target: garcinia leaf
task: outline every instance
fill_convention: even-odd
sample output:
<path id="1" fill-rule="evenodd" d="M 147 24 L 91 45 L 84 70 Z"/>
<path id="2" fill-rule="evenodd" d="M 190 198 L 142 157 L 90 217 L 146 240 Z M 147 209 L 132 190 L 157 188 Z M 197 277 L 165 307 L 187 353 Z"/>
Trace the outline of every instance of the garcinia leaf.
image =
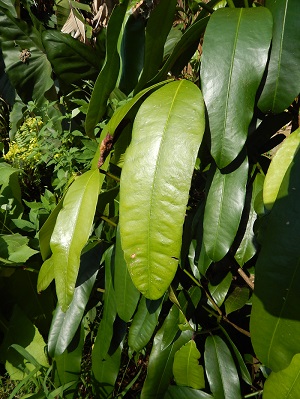
<path id="1" fill-rule="evenodd" d="M 126 152 L 121 178 L 120 189 L 120 225 L 121 241 L 126 262 L 133 281 L 137 288 L 149 299 L 158 299 L 164 294 L 175 274 L 180 253 L 182 231 L 191 179 L 198 151 L 204 133 L 204 107 L 201 92 L 194 84 L 188 81 L 183 80 L 170 83 L 161 88 L 147 98 L 138 111 L 133 127 L 132 141 Z"/>
<path id="2" fill-rule="evenodd" d="M 249 125 L 253 115 L 256 93 L 265 70 L 272 33 L 272 16 L 268 9 L 261 7 L 255 8 L 224 8 L 216 10 L 210 18 L 204 37 L 201 70 L 200 74 L 204 100 L 207 108 L 211 137 L 211 153 L 220 169 L 224 168 L 234 160 L 243 148 L 247 137 Z"/>

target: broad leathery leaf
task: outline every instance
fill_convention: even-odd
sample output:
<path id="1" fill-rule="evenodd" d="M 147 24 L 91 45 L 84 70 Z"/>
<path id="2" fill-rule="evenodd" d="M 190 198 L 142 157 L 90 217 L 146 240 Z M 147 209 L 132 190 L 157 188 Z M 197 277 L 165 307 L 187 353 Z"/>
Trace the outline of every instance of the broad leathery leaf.
<path id="1" fill-rule="evenodd" d="M 57 217 L 56 223 L 51 238 L 50 245 L 52 253 L 52 260 L 54 267 L 54 273 L 57 295 L 62 311 L 66 311 L 72 300 L 80 262 L 80 254 L 89 237 L 93 221 L 99 193 L 100 184 L 105 175 L 101 176 L 98 170 L 86 172 L 75 180 L 67 192 L 63 201 L 63 206 Z M 37 289 L 40 291 L 39 284 Z"/>
<path id="2" fill-rule="evenodd" d="M 203 227 L 203 241 L 206 253 L 209 258 L 215 261 L 219 261 L 225 256 L 232 244 L 236 235 L 244 206 L 248 173 L 248 161 L 246 158 L 241 166 L 234 171 L 228 174 L 224 174 L 217 169 L 214 175 L 213 180 L 208 193 L 205 208 Z"/>
<path id="3" fill-rule="evenodd" d="M 52 65 L 57 76 L 63 81 L 69 84 L 79 83 L 81 81 L 90 79 L 95 80 L 99 72 L 104 61 L 104 59 L 98 56 L 93 48 L 75 39 L 69 35 L 55 30 L 46 30 L 42 36 L 43 44 L 47 52 L 47 56 Z"/>
<path id="4" fill-rule="evenodd" d="M 181 333 L 173 343 L 169 347 L 164 350 L 161 350 L 162 341 L 162 337 L 164 333 L 164 324 L 154 337 L 153 346 L 150 354 L 146 378 L 141 393 L 141 399 L 161 399 L 166 392 L 173 374 L 172 371 L 173 362 L 175 354 L 178 350 L 192 338 L 193 332 L 188 330 Z"/>
<path id="5" fill-rule="evenodd" d="M 175 381 L 177 385 L 186 386 L 196 389 L 200 389 L 205 387 L 204 371 L 202 366 L 198 362 L 201 355 L 197 348 L 194 340 L 191 340 L 183 346 L 175 353 L 173 367 L 173 373 Z"/>
<path id="6" fill-rule="evenodd" d="M 104 304 L 104 308 L 100 324 L 98 330 L 95 343 L 93 349 L 92 356 L 93 368 L 93 372 L 97 375 L 97 359 L 103 359 L 107 355 L 111 342 L 113 334 L 113 327 L 116 317 L 117 313 L 116 308 L 115 295 L 113 287 L 114 265 L 114 252 L 113 254 L 114 247 L 112 246 L 105 252 L 105 283 Z"/>
<path id="7" fill-rule="evenodd" d="M 115 87 L 118 78 L 120 66 L 120 57 L 118 51 L 118 42 L 128 3 L 129 0 L 125 0 L 115 7 L 110 17 L 107 29 L 106 52 L 106 56 L 104 65 L 98 76 L 92 93 L 86 118 L 85 127 L 86 132 L 89 137 L 94 137 L 94 129 L 105 113 L 109 96 Z"/>
<path id="8" fill-rule="evenodd" d="M 182 80 L 165 85 L 149 96 L 142 105 L 137 113 L 133 128 L 132 141 L 126 152 L 121 178 L 120 189 L 120 229 L 122 246 L 127 264 L 133 281 L 137 288 L 149 299 L 158 299 L 163 295 L 171 282 L 176 272 L 181 246 L 181 238 L 191 179 L 198 151 L 204 133 L 204 108 L 202 96 L 200 90 L 191 82 Z"/>
<path id="9" fill-rule="evenodd" d="M 115 263 L 114 286 L 115 296 L 116 302 L 117 312 L 120 318 L 126 322 L 129 322 L 136 309 L 140 296 L 139 292 L 134 285 L 129 274 L 127 266 L 124 258 L 124 254 L 121 245 L 120 237 L 119 228 L 117 228 L 116 240 L 115 253 Z"/>
<path id="10" fill-rule="evenodd" d="M 300 195 L 300 181 L 299 177 L 300 163 L 300 151 L 298 150 L 284 177 L 276 200 L 270 213 L 264 217 L 264 221 L 261 225 L 259 232 L 261 248 L 256 265 L 255 278 L 255 286 L 250 324 L 251 339 L 255 351 L 260 361 L 275 372 L 287 368 L 294 355 L 300 352 L 300 343 L 298 338 L 300 334 L 299 309 L 300 293 L 299 289 L 300 281 L 300 248 L 299 244 L 300 224 L 300 211 L 299 207 Z"/>
<path id="11" fill-rule="evenodd" d="M 0 26 L 1 46 L 7 73 L 11 83 L 24 102 L 35 100 L 40 104 L 45 101 L 45 93 L 55 86 L 51 77 L 52 71 L 51 65 L 46 56 L 41 40 L 40 33 L 32 26 L 15 18 L 10 13 L 4 14 L 5 10 L 0 11 Z M 26 49 L 30 51 L 30 57 L 23 63 L 20 58 L 21 54 Z"/>
<path id="12" fill-rule="evenodd" d="M 240 370 L 241 375 L 243 380 L 249 385 L 252 385 L 252 380 L 249 372 L 243 358 L 241 354 L 228 334 L 225 329 L 221 326 L 220 327 L 227 339 L 230 344 L 233 351 L 236 359 L 237 359 Z"/>
<path id="13" fill-rule="evenodd" d="M 232 279 L 232 275 L 230 271 L 223 279 L 219 284 L 215 285 L 211 283 L 208 284 L 208 288 L 210 293 L 216 304 L 220 307 L 223 303 L 231 285 Z"/>
<path id="14" fill-rule="evenodd" d="M 266 6 L 271 12 L 274 20 L 271 52 L 268 66 L 266 82 L 258 103 L 259 108 L 264 112 L 270 111 L 277 113 L 284 111 L 293 101 L 298 95 L 300 91 L 300 73 L 299 69 L 300 49 L 300 28 L 299 24 L 300 12 L 300 3 L 296 0 L 288 0 L 274 1 L 266 0 Z"/>
<path id="15" fill-rule="evenodd" d="M 64 313 L 58 305 L 54 314 L 51 325 L 48 337 L 48 352 L 51 357 L 56 357 L 62 354 L 67 348 L 71 342 L 81 322 L 88 301 L 98 273 L 99 266 L 105 247 L 101 244 L 96 246 L 89 251 L 83 254 L 81 258 L 81 263 L 75 289 L 73 299 L 67 311 Z"/>
<path id="16" fill-rule="evenodd" d="M 265 179 L 263 190 L 263 198 L 264 204 L 267 210 L 271 210 L 274 203 L 278 195 L 279 190 L 285 175 L 290 165 L 294 158 L 295 154 L 298 150 L 300 145 L 300 128 L 299 128 L 289 136 L 287 138 L 280 147 L 273 157 L 267 173 Z"/>
<path id="17" fill-rule="evenodd" d="M 282 370 L 278 372 L 272 372 L 268 378 L 264 385 L 263 399 L 272 399 L 276 398 L 281 399 L 291 399 L 300 397 L 300 354 L 296 354 L 293 358 L 290 364 L 287 368 Z"/>
<path id="18" fill-rule="evenodd" d="M 253 115 L 256 93 L 264 72 L 268 56 L 268 52 L 272 35 L 272 16 L 268 9 L 261 7 L 255 8 L 224 8 L 216 10 L 210 18 L 204 37 L 200 77 L 204 100 L 207 108 L 211 137 L 211 153 L 220 169 L 224 168 L 234 160 L 243 148 L 248 134 L 248 127 Z"/>
<path id="19" fill-rule="evenodd" d="M 235 258 L 241 267 L 252 258 L 255 254 L 257 250 L 257 244 L 256 239 L 253 228 L 254 228 L 254 224 L 257 218 L 257 213 L 255 208 L 255 204 L 260 195 L 261 195 L 264 182 L 264 177 L 261 173 L 257 173 L 252 186 L 251 200 L 250 207 L 246 229 L 243 237 L 238 249 L 235 254 Z"/>
<path id="20" fill-rule="evenodd" d="M 12 16 L 16 18 L 18 17 L 15 6 L 14 5 L 14 1 L 10 0 L 2 0 L 1 4 L 1 8 L 6 9 L 9 11 Z"/>
<path id="21" fill-rule="evenodd" d="M 150 340 L 158 323 L 158 318 L 161 310 L 162 304 L 162 298 L 158 300 L 154 301 L 149 300 L 144 297 L 142 297 L 139 304 L 138 309 L 134 317 L 131 325 L 129 331 L 128 340 L 128 344 L 131 350 L 135 352 L 139 352 L 143 347 L 145 347 Z"/>
<path id="22" fill-rule="evenodd" d="M 164 399 L 181 399 L 185 398 L 192 399 L 212 399 L 214 398 L 210 395 L 202 391 L 193 389 L 192 388 L 175 386 L 174 385 L 170 385 L 164 397 Z"/>
<path id="23" fill-rule="evenodd" d="M 205 362 L 205 370 L 214 399 L 231 399 L 233 398 L 237 399 L 241 398 L 241 395 L 239 382 L 239 378 L 234 361 L 228 348 L 224 341 L 219 336 L 213 335 L 207 337 L 205 344 L 205 350 L 204 354 Z"/>
<path id="24" fill-rule="evenodd" d="M 226 300 L 225 303 L 225 307 L 226 315 L 227 315 L 235 311 L 240 309 L 248 302 L 249 298 L 249 288 L 245 287 L 236 287 Z"/>
<path id="25" fill-rule="evenodd" d="M 163 61 L 164 47 L 167 37 L 173 24 L 177 1 L 175 0 L 161 0 L 152 11 L 146 27 L 145 48 L 145 57 L 142 74 L 141 75 L 138 83 L 133 93 L 136 94 L 142 89 L 144 89 L 145 85 L 156 75 Z"/>

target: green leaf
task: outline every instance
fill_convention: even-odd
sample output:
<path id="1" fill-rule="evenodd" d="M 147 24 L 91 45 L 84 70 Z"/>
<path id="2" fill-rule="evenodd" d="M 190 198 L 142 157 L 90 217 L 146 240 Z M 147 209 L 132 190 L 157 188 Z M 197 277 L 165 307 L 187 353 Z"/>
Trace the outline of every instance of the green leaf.
<path id="1" fill-rule="evenodd" d="M 115 7 L 111 16 L 110 17 L 107 29 L 106 58 L 104 65 L 97 79 L 92 93 L 86 118 L 85 126 L 86 132 L 89 137 L 95 137 L 93 132 L 96 125 L 101 119 L 105 113 L 109 96 L 115 87 L 119 73 L 120 65 L 120 57 L 118 51 L 118 42 L 128 3 L 129 0 L 124 0 L 123 2 Z"/>
<path id="2" fill-rule="evenodd" d="M 300 3 L 296 0 L 284 0 L 277 2 L 267 0 L 266 5 L 270 10 L 272 14 L 274 22 L 271 52 L 268 67 L 267 79 L 258 103 L 259 108 L 264 112 L 270 111 L 277 113 L 285 110 L 293 101 L 298 95 L 300 91 L 300 73 L 299 69 L 300 49 L 300 28 L 299 24 L 300 10 Z"/>
<path id="3" fill-rule="evenodd" d="M 186 344 L 179 349 L 175 354 L 174 358 L 173 369 L 174 378 L 177 385 L 187 386 L 196 389 L 200 389 L 205 387 L 205 384 L 203 367 L 199 365 L 198 361 L 200 357 L 200 353 L 196 346 L 195 341 L 191 340 Z"/>
<path id="4" fill-rule="evenodd" d="M 215 261 L 219 261 L 225 256 L 232 244 L 236 235 L 244 206 L 248 173 L 248 161 L 246 158 L 242 165 L 234 171 L 228 174 L 224 174 L 217 169 L 214 175 L 207 197 L 204 216 L 203 227 L 203 241 L 207 255 L 211 259 Z"/>
<path id="5" fill-rule="evenodd" d="M 154 338 L 152 350 L 150 354 L 146 378 L 143 387 L 141 395 L 141 399 L 161 399 L 167 390 L 172 376 L 172 369 L 175 353 L 185 344 L 191 339 L 193 332 L 191 331 L 183 331 L 170 346 L 164 350 L 161 350 L 162 340 L 164 332 L 164 323 L 162 327 L 157 333 Z"/>
<path id="6" fill-rule="evenodd" d="M 216 304 L 220 307 L 223 303 L 228 292 L 232 281 L 232 274 L 229 272 L 218 285 L 214 285 L 210 282 L 208 286 L 209 291 Z"/>
<path id="7" fill-rule="evenodd" d="M 151 338 L 158 323 L 158 318 L 161 310 L 162 304 L 162 299 L 154 301 L 149 300 L 144 297 L 142 297 L 139 304 L 138 309 L 134 317 L 131 325 L 129 331 L 128 340 L 128 344 L 131 350 L 135 352 L 138 352 L 147 345 Z"/>
<path id="8" fill-rule="evenodd" d="M 300 182 L 299 178 L 300 162 L 300 152 L 298 149 L 283 179 L 277 198 L 269 215 L 265 216 L 258 231 L 261 243 L 261 248 L 256 265 L 255 278 L 255 286 L 250 324 L 251 338 L 254 349 L 260 361 L 275 372 L 287 368 L 294 355 L 300 352 L 300 343 L 298 337 L 300 333 L 299 311 L 300 293 L 299 289 L 300 281 L 300 248 L 299 244 L 300 224 L 300 210 L 298 205 L 300 200 Z"/>
<path id="9" fill-rule="evenodd" d="M 24 263 L 32 256 L 39 251 L 34 250 L 27 245 L 29 241 L 27 237 L 17 233 L 16 234 L 4 235 L 0 235 L 0 257 L 6 259 L 11 262 L 16 263 Z"/>
<path id="10" fill-rule="evenodd" d="M 172 386 L 170 385 L 164 397 L 164 399 L 181 399 L 185 398 L 192 399 L 213 399 L 213 397 L 205 392 L 186 387 Z"/>
<path id="11" fill-rule="evenodd" d="M 201 92 L 192 82 L 182 80 L 170 83 L 158 90 L 145 100 L 139 110 L 134 123 L 132 142 L 126 152 L 121 178 L 120 191 L 120 229 L 122 245 L 126 262 L 133 281 L 137 288 L 149 299 L 158 299 L 163 295 L 175 275 L 180 254 L 182 230 L 192 175 L 199 147 L 203 136 L 204 126 L 204 109 Z"/>
<path id="12" fill-rule="evenodd" d="M 54 267 L 54 274 L 56 286 L 56 290 L 59 303 L 63 311 L 66 311 L 72 300 L 80 262 L 80 254 L 88 239 L 90 234 L 98 198 L 101 180 L 103 181 L 104 175 L 99 174 L 99 170 L 94 170 L 86 172 L 75 180 L 69 189 L 63 201 L 63 206 L 57 217 L 56 223 L 51 238 L 50 245 L 52 253 L 52 260 Z M 38 289 L 40 292 L 41 288 L 38 284 Z"/>
<path id="13" fill-rule="evenodd" d="M 256 93 L 265 70 L 272 33 L 272 15 L 265 7 L 255 8 L 222 8 L 214 12 L 209 21 L 204 37 L 203 50 L 200 74 L 204 100 L 207 108 L 211 137 L 211 153 L 220 169 L 224 168 L 234 160 L 243 148 L 247 137 L 249 125 L 253 115 Z"/>
<path id="14" fill-rule="evenodd" d="M 13 0 L 2 0 L 1 5 L 1 7 L 8 10 L 12 16 L 16 18 L 18 17 L 17 14 L 16 9 L 14 3 L 16 2 Z"/>
<path id="15" fill-rule="evenodd" d="M 214 399 L 229 399 L 233 398 L 237 399 L 241 397 L 239 378 L 234 361 L 227 346 L 219 336 L 213 335 L 206 338 L 204 355 L 205 361 L 205 368 L 211 391 L 213 394 Z"/>
<path id="16" fill-rule="evenodd" d="M 272 399 L 276 398 L 285 399 L 289 399 L 296 398 L 300 396 L 300 354 L 296 354 L 293 358 L 290 364 L 287 368 L 282 370 L 278 372 L 272 372 L 268 378 L 264 385 L 264 390 L 263 395 L 264 399 Z"/>
<path id="17" fill-rule="evenodd" d="M 120 318 L 128 323 L 136 309 L 140 296 L 139 292 L 134 285 L 129 274 L 125 260 L 123 251 L 121 247 L 119 228 L 117 230 L 115 252 L 115 268 L 114 283 L 114 287 L 116 302 L 117 312 Z"/>
<path id="18" fill-rule="evenodd" d="M 95 80 L 100 70 L 104 60 L 100 58 L 92 48 L 80 42 L 69 35 L 55 30 L 46 30 L 42 36 L 43 44 L 46 50 L 48 58 L 52 65 L 57 76 L 63 81 L 69 84 L 79 83 L 81 81 L 90 79 Z"/>
<path id="19" fill-rule="evenodd" d="M 249 289 L 246 287 L 235 287 L 234 291 L 228 297 L 225 302 L 225 307 L 226 315 L 227 315 L 235 311 L 240 309 L 248 302 L 249 298 Z"/>
<path id="20" fill-rule="evenodd" d="M 45 93 L 54 88 L 52 77 L 51 79 L 52 69 L 50 63 L 45 55 L 39 32 L 33 27 L 20 20 L 15 18 L 8 13 L 6 14 L 0 10 L 0 26 L 1 46 L 8 76 L 10 81 L 24 102 L 35 99 L 38 103 L 42 103 L 45 99 Z M 26 62 L 22 62 L 20 58 L 22 51 L 28 49 L 31 55 Z"/>
<path id="21" fill-rule="evenodd" d="M 273 157 L 269 167 L 265 179 L 263 190 L 263 199 L 265 207 L 270 211 L 278 195 L 282 182 L 287 171 L 290 165 L 293 161 L 295 154 L 298 150 L 300 145 L 300 128 L 299 128 L 289 136 L 287 138 L 280 147 Z"/>
<path id="22" fill-rule="evenodd" d="M 161 0 L 150 14 L 150 17 L 147 23 L 145 43 L 145 57 L 143 70 L 139 82 L 135 89 L 134 94 L 135 94 L 145 87 L 146 83 L 156 75 L 163 61 L 164 47 L 167 37 L 173 24 L 177 1 L 178 0 Z"/>
<path id="23" fill-rule="evenodd" d="M 57 307 L 52 322 L 48 336 L 48 352 L 51 357 L 56 357 L 62 354 L 67 348 L 71 342 L 82 320 L 92 289 L 95 283 L 100 263 L 105 247 L 102 245 L 98 245 L 82 255 L 81 263 L 73 299 L 67 311 L 64 313 L 58 305 Z"/>

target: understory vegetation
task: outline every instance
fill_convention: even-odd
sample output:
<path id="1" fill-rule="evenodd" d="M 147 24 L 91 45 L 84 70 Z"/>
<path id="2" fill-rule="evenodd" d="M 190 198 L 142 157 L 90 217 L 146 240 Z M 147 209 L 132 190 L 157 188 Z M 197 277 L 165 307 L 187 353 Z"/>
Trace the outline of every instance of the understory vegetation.
<path id="1" fill-rule="evenodd" d="M 300 152 L 299 103 L 300 81 L 300 0 L 209 0 L 106 0 L 3 0 L 0 7 L 0 398 L 65 399 L 119 398 L 164 399 L 236 399 L 243 398 L 284 399 L 300 397 L 300 268 Z"/>

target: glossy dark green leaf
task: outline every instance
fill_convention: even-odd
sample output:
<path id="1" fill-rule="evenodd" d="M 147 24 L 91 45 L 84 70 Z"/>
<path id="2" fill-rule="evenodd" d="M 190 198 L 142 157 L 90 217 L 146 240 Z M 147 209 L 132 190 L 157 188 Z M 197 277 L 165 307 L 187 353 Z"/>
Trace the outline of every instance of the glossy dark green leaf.
<path id="1" fill-rule="evenodd" d="M 145 42 L 145 57 L 143 70 L 139 82 L 135 89 L 134 94 L 135 94 L 145 87 L 146 83 L 152 79 L 157 73 L 163 61 L 164 49 L 165 42 L 173 23 L 177 1 L 175 0 L 161 0 L 151 13 L 147 24 Z"/>
<path id="2" fill-rule="evenodd" d="M 63 81 L 70 84 L 78 83 L 82 80 L 86 80 L 91 79 L 95 80 L 100 70 L 104 60 L 98 57 L 95 51 L 90 47 L 73 38 L 69 34 L 65 34 L 55 30 L 46 30 L 42 36 L 43 44 L 47 52 L 47 56 L 52 65 L 57 76 Z"/>
<path id="3" fill-rule="evenodd" d="M 162 304 L 162 299 L 154 301 L 148 300 L 144 297 L 142 297 L 139 304 L 138 309 L 134 317 L 131 325 L 129 331 L 128 340 L 128 344 L 131 350 L 135 352 L 139 352 L 143 348 L 144 348 L 151 338 L 158 323 L 158 318 L 161 310 Z"/>
<path id="4" fill-rule="evenodd" d="M 20 20 L 15 18 L 8 13 L 4 14 L 5 10 L 0 11 L 0 24 L 1 46 L 7 73 L 10 81 L 24 102 L 35 99 L 38 103 L 42 103 L 45 99 L 45 93 L 55 86 L 51 77 L 52 71 L 52 67 L 46 56 L 41 40 L 40 33 L 33 27 Z M 20 58 L 21 52 L 27 49 L 30 53 L 30 57 L 23 63 Z"/>
<path id="5" fill-rule="evenodd" d="M 287 368 L 282 370 L 278 372 L 272 372 L 268 378 L 264 385 L 264 389 L 263 394 L 264 399 L 272 399 L 276 398 L 285 399 L 289 399 L 296 398 L 300 396 L 300 354 L 296 354 L 293 358 L 290 364 Z"/>
<path id="6" fill-rule="evenodd" d="M 240 309 L 248 302 L 249 298 L 249 288 L 245 287 L 236 287 L 233 291 L 228 297 L 225 302 L 225 307 L 226 315 L 227 315 L 235 311 Z"/>
<path id="7" fill-rule="evenodd" d="M 141 13 L 134 13 L 129 16 L 125 26 L 122 41 L 121 48 L 122 68 L 122 72 L 119 87 L 122 92 L 128 95 L 135 87 L 138 81 L 141 72 L 143 68 L 144 61 L 145 39 L 145 35 L 146 19 Z"/>
<path id="8" fill-rule="evenodd" d="M 246 141 L 249 125 L 253 115 L 256 93 L 265 70 L 272 33 L 272 16 L 268 9 L 261 7 L 255 8 L 222 8 L 214 12 L 208 23 L 204 38 L 200 77 L 204 99 L 207 108 L 211 138 L 211 153 L 220 169 L 224 168 L 235 159 L 242 149 Z"/>
<path id="9" fill-rule="evenodd" d="M 104 246 L 97 245 L 89 251 L 84 254 L 81 259 L 81 263 L 73 299 L 67 311 L 64 313 L 59 306 L 57 306 L 50 329 L 48 337 L 48 352 L 51 357 L 56 357 L 62 354 L 67 348 L 71 342 L 79 326 L 85 311 L 86 306 L 96 279 L 102 255 L 104 251 Z"/>
<path id="10" fill-rule="evenodd" d="M 13 17 L 17 18 L 18 17 L 14 3 L 14 1 L 10 0 L 2 0 L 1 5 L 1 6 L 3 9 L 7 9 Z"/>
<path id="11" fill-rule="evenodd" d="M 144 101 L 139 110 L 134 123 L 132 142 L 126 152 L 121 178 L 120 193 L 120 229 L 122 246 L 127 264 L 133 281 L 137 288 L 149 299 L 156 299 L 162 296 L 171 282 L 176 272 L 180 252 L 182 231 L 191 179 L 199 147 L 202 139 L 204 128 L 204 109 L 201 92 L 193 83 L 184 80 L 170 83 L 159 89 Z M 189 124 L 185 123 L 188 118 Z"/>
<path id="12" fill-rule="evenodd" d="M 209 283 L 208 288 L 210 293 L 216 304 L 220 307 L 223 303 L 228 292 L 232 281 L 232 274 L 229 272 L 219 284 L 215 285 L 211 283 Z"/>
<path id="13" fill-rule="evenodd" d="M 169 387 L 164 397 L 164 399 L 181 399 L 185 398 L 192 399 L 212 399 L 214 398 L 210 395 L 202 391 L 193 389 L 192 388 L 175 386 L 169 386 Z"/>
<path id="14" fill-rule="evenodd" d="M 123 251 L 121 247 L 119 229 L 117 229 L 116 243 L 115 250 L 115 264 L 114 283 L 114 287 L 116 302 L 117 312 L 120 318 L 126 322 L 130 320 L 135 310 L 140 297 L 140 294 L 132 282 L 131 278 L 129 274 L 125 260 Z"/>
<path id="15" fill-rule="evenodd" d="M 164 324 L 154 337 L 153 346 L 150 354 L 146 378 L 143 387 L 141 395 L 141 399 L 161 399 L 167 390 L 173 374 L 172 371 L 173 361 L 175 353 L 192 338 L 192 331 L 187 331 L 181 332 L 180 336 L 167 348 L 165 350 L 161 350 L 162 338 L 164 331 Z"/>
<path id="16" fill-rule="evenodd" d="M 300 72 L 299 68 L 300 52 L 300 28 L 299 24 L 300 12 L 300 3 L 296 0 L 285 0 L 279 1 L 266 0 L 266 7 L 270 9 L 274 20 L 273 29 L 272 45 L 269 64 L 268 65 L 267 77 L 265 85 L 258 103 L 259 108 L 264 112 L 270 111 L 277 113 L 284 111 L 293 101 L 298 95 L 300 91 Z"/>
<path id="17" fill-rule="evenodd" d="M 219 336 L 213 335 L 206 338 L 204 355 L 205 361 L 205 370 L 214 399 L 229 399 L 233 398 L 237 399 L 241 398 L 239 378 L 234 361 L 227 346 Z"/>
<path id="18" fill-rule="evenodd" d="M 205 387 L 204 373 L 203 367 L 199 365 L 200 353 L 196 346 L 195 340 L 191 340 L 183 346 L 175 353 L 173 367 L 173 372 L 175 381 L 177 385 L 185 386 L 190 387 L 196 389 L 200 389 Z"/>
<path id="19" fill-rule="evenodd" d="M 300 200 L 300 181 L 299 177 L 300 163 L 300 153 L 298 149 L 283 179 L 275 202 L 270 213 L 264 217 L 258 232 L 261 244 L 261 250 L 256 264 L 255 279 L 255 286 L 250 324 L 252 343 L 257 356 L 265 365 L 275 371 L 285 369 L 290 363 L 294 355 L 300 352 L 300 343 L 298 337 L 300 333 L 299 308 L 300 294 L 300 248 L 299 244 L 300 224 L 300 210 L 298 205 Z"/>
<path id="20" fill-rule="evenodd" d="M 207 256 L 214 261 L 219 261 L 225 256 L 233 242 L 238 229 L 244 205 L 246 191 L 246 187 L 248 175 L 248 162 L 247 158 L 240 167 L 234 171 L 228 174 L 224 174 L 217 169 L 214 175 L 213 180 L 208 193 L 205 209 L 203 227 L 203 240 Z"/>
<path id="21" fill-rule="evenodd" d="M 64 198 L 62 208 L 57 217 L 56 223 L 52 234 L 50 244 L 52 255 L 47 261 L 47 265 L 53 262 L 56 290 L 59 303 L 63 311 L 66 311 L 72 300 L 80 262 L 80 254 L 88 239 L 90 234 L 99 193 L 99 189 L 104 177 L 98 170 L 92 170 L 85 173 L 76 179 L 70 187 Z M 38 291 L 46 287 L 40 283 L 45 277 L 44 273 L 49 270 L 43 269 L 43 273 L 39 276 L 38 287 Z"/>
<path id="22" fill-rule="evenodd" d="M 101 119 L 105 113 L 109 96 L 115 87 L 118 78 L 120 66 L 120 57 L 118 51 L 118 42 L 128 3 L 129 0 L 125 0 L 115 7 L 111 16 L 110 17 L 107 29 L 106 56 L 105 62 L 103 68 L 98 76 L 92 93 L 86 118 L 85 126 L 86 132 L 89 137 L 95 137 L 93 132 L 96 125 Z"/>

